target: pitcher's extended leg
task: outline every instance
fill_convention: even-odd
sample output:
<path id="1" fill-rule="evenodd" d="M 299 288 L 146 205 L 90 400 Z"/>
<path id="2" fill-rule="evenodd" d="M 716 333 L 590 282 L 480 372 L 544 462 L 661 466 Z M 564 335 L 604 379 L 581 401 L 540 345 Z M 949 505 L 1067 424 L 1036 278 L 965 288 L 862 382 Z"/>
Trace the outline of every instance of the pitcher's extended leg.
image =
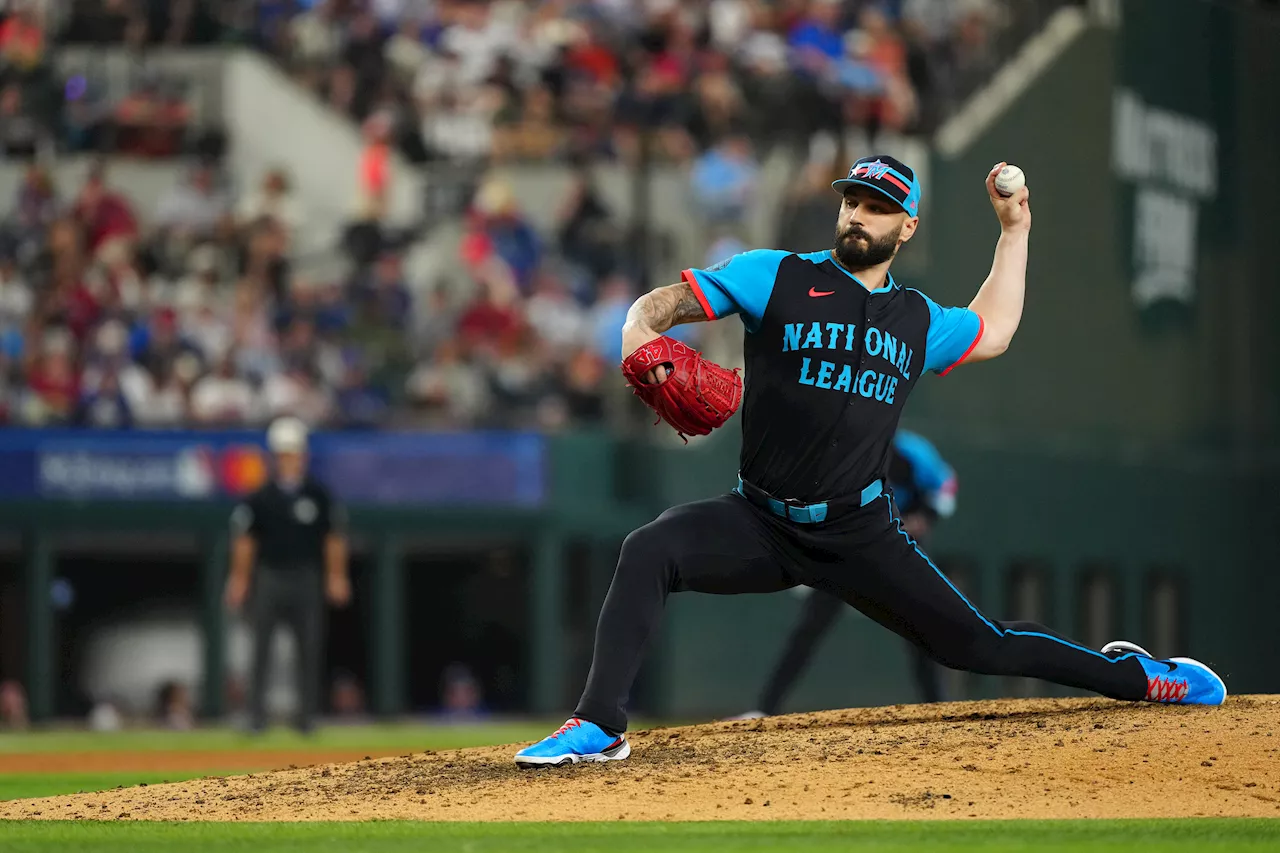
<path id="1" fill-rule="evenodd" d="M 783 590 L 795 585 L 771 551 L 764 526 L 751 505 L 733 494 L 671 508 L 649 524 L 631 533 L 624 542 L 615 574 L 598 619 L 592 666 L 574 717 L 592 722 L 612 733 L 626 731 L 627 719 L 624 707 L 647 645 L 659 623 L 669 592 L 692 591 L 716 594 L 764 593 Z"/>
<path id="2" fill-rule="evenodd" d="M 902 530 L 891 502 L 885 497 L 886 526 L 883 533 L 865 544 L 844 574 L 832 580 L 838 584 L 845 600 L 883 625 L 918 645 L 937 661 L 949 667 L 993 675 L 1033 677 L 1088 690 L 1117 699 L 1142 700 L 1148 692 L 1148 675 L 1137 654 L 1110 657 L 1073 641 L 1035 622 L 997 621 L 984 615 L 961 593 Z"/>

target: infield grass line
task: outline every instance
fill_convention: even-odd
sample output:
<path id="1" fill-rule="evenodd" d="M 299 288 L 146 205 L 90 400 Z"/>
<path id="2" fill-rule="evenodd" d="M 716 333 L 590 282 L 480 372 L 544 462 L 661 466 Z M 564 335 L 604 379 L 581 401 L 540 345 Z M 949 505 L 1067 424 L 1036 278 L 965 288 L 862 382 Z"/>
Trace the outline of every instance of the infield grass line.
<path id="1" fill-rule="evenodd" d="M 224 772 L 194 772 L 190 771 L 156 772 L 135 772 L 37 773 L 0 774 L 0 801 L 37 798 L 83 793 L 106 791 L 120 787 L 132 787 L 142 784 L 152 785 L 170 782 L 180 782 L 212 775 L 232 775 Z"/>
<path id="2" fill-rule="evenodd" d="M 287 728 L 274 728 L 256 735 L 228 727 L 212 727 L 186 731 L 172 731 L 148 729 L 101 732 L 56 729 L 0 734 L 0 753 L 153 752 L 283 750 L 403 749 L 409 751 L 436 750 L 531 742 L 546 736 L 564 722 L 557 720 L 505 720 L 489 722 L 448 723 L 416 722 L 358 725 L 329 725 L 319 727 L 308 736 Z"/>

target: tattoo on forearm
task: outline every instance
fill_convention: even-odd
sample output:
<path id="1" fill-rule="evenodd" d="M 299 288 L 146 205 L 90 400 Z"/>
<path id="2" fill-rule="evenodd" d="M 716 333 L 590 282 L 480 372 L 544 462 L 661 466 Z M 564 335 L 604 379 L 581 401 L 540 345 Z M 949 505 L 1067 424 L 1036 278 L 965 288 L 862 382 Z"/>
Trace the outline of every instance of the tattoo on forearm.
<path id="1" fill-rule="evenodd" d="M 629 318 L 640 323 L 656 332 L 664 332 L 673 326 L 685 323 L 703 321 L 707 318 L 690 285 L 685 282 L 656 289 L 637 300 L 632 307 Z"/>

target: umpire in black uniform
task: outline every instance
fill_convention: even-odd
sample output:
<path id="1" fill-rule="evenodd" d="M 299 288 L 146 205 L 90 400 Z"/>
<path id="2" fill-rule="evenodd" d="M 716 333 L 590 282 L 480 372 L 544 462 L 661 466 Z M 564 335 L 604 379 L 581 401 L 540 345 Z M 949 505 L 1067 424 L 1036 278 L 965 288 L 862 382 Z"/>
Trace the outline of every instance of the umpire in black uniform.
<path id="1" fill-rule="evenodd" d="M 321 483 L 307 473 L 308 432 L 304 423 L 288 416 L 271 423 L 266 440 L 274 461 L 273 479 L 235 508 L 232 517 L 233 544 L 226 600 L 231 610 L 239 610 L 248 599 L 248 614 L 254 634 L 250 699 L 252 730 L 260 731 L 266 728 L 265 690 L 273 630 L 282 620 L 292 628 L 297 642 L 297 680 L 300 706 L 296 727 L 309 732 L 319 709 L 326 598 L 335 608 L 346 605 L 350 597 L 344 512 Z"/>

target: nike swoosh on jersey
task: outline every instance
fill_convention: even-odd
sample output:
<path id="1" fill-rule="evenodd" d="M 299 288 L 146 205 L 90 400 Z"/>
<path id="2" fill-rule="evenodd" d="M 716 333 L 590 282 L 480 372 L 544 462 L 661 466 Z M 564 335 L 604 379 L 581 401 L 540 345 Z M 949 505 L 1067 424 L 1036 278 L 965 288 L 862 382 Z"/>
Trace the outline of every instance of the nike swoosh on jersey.
<path id="1" fill-rule="evenodd" d="M 835 291 L 822 292 L 818 291 L 813 287 L 811 287 L 808 294 L 811 297 L 819 297 L 833 295 Z"/>

